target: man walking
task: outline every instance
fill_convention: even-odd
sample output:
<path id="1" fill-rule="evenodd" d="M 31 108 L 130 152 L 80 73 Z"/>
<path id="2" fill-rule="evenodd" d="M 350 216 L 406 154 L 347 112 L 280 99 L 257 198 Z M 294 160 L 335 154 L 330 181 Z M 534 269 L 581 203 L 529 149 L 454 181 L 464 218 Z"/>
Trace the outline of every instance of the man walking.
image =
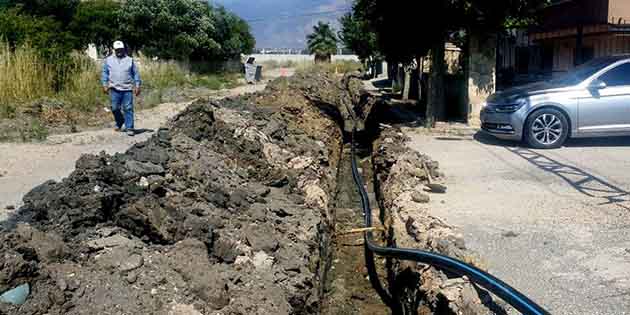
<path id="1" fill-rule="evenodd" d="M 113 113 L 116 125 L 115 131 L 126 131 L 127 135 L 134 136 L 134 113 L 133 96 L 140 96 L 141 86 L 140 74 L 137 67 L 133 59 L 127 55 L 124 43 L 120 41 L 113 42 L 114 53 L 105 59 L 103 66 L 101 81 L 104 93 L 109 94 L 111 98 L 112 113 Z"/>

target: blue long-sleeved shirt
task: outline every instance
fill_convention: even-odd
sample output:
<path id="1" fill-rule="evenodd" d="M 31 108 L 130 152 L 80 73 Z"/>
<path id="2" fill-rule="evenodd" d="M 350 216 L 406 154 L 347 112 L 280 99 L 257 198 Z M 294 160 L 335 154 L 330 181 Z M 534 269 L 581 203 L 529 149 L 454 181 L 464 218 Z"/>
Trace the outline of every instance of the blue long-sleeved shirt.
<path id="1" fill-rule="evenodd" d="M 133 58 L 127 56 L 120 58 L 114 55 L 111 55 L 104 60 L 101 81 L 102 85 L 120 91 L 131 91 L 134 87 L 139 87 L 141 84 L 140 74 Z"/>

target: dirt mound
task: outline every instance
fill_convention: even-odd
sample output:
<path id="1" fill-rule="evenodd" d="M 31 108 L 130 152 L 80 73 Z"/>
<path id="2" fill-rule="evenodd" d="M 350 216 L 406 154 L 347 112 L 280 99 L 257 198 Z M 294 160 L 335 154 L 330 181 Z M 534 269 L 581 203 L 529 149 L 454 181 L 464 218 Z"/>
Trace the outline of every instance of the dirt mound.
<path id="1" fill-rule="evenodd" d="M 284 81 L 278 80 L 269 85 L 269 90 L 275 90 L 289 87 L 288 88 L 301 91 L 312 103 L 327 111 L 330 115 L 337 116 L 340 123 L 349 134 L 356 125 L 357 130 L 361 131 L 365 129 L 365 122 L 377 101 L 376 97 L 366 93 L 364 84 L 360 77 L 359 73 L 348 73 L 341 79 L 337 76 L 329 72 L 317 72 L 313 73 L 301 72 L 297 72 L 291 81 Z"/>
<path id="2" fill-rule="evenodd" d="M 314 105 L 303 88 L 290 88 L 304 80 L 318 81 L 323 75 L 279 80 L 263 93 L 212 102 L 197 102 L 174 118 L 167 128 L 160 129 L 149 141 L 135 145 L 122 155 L 85 155 L 77 161 L 75 171 L 61 182 L 45 182 L 24 197 L 25 204 L 0 232 L 0 293 L 25 283 L 30 285 L 31 292 L 25 304 L 16 306 L 0 302 L 0 314 L 219 314 L 307 314 L 317 312 L 320 302 L 319 278 L 323 272 L 320 249 L 322 229 L 328 229 L 328 204 L 335 187 L 336 168 L 341 148 L 341 131 L 336 122 Z"/>
<path id="3" fill-rule="evenodd" d="M 446 255 L 483 268 L 483 263 L 477 254 L 467 249 L 462 235 L 458 234 L 455 228 L 434 215 L 428 205 L 432 194 L 435 190 L 432 185 L 442 185 L 444 176 L 439 170 L 439 164 L 428 156 L 412 150 L 407 144 L 408 140 L 399 129 L 392 128 L 384 130 L 374 144 L 373 165 L 376 178 L 380 184 L 377 190 L 380 207 L 384 212 L 385 224 L 390 233 L 383 241 L 401 248 L 416 248 Z M 404 306 L 421 314 L 504 314 L 505 310 L 488 293 L 472 284 L 468 278 L 438 270 L 434 267 L 409 261 L 392 261 L 390 267 L 390 286 L 396 289 L 393 293 L 396 300 L 401 301 Z"/>

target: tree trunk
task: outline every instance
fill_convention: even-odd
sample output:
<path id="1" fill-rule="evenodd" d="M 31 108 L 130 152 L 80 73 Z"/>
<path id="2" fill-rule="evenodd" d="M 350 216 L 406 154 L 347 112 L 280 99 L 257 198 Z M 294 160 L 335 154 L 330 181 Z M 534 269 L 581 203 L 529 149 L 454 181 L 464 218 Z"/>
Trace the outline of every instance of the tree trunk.
<path id="1" fill-rule="evenodd" d="M 411 87 L 411 74 L 404 66 L 404 83 L 402 93 L 402 99 L 405 100 L 409 100 L 409 98 Z"/>
<path id="2" fill-rule="evenodd" d="M 422 87 L 422 83 L 424 70 L 424 57 L 422 56 L 417 56 L 416 60 L 417 60 L 418 81 L 418 102 L 421 103 L 423 95 Z"/>
<path id="3" fill-rule="evenodd" d="M 445 52 L 445 43 L 443 40 L 436 43 L 431 50 L 431 69 L 429 85 L 429 97 L 427 101 L 426 116 L 425 127 L 430 128 L 435 127 L 436 114 L 444 111 L 445 107 L 444 92 Z"/>
<path id="4" fill-rule="evenodd" d="M 388 74 L 389 78 L 391 81 L 391 85 L 392 91 L 393 91 L 397 81 L 398 74 L 398 70 L 391 61 L 388 61 L 388 67 L 389 69 Z"/>

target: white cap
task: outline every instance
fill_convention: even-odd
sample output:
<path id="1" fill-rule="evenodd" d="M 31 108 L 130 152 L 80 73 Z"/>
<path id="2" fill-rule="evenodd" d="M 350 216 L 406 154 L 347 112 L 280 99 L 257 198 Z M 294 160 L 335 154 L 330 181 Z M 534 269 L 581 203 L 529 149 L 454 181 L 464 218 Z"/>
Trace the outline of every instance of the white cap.
<path id="1" fill-rule="evenodd" d="M 116 49 L 124 49 L 125 47 L 123 42 L 121 41 L 115 41 L 113 44 L 113 48 Z"/>

